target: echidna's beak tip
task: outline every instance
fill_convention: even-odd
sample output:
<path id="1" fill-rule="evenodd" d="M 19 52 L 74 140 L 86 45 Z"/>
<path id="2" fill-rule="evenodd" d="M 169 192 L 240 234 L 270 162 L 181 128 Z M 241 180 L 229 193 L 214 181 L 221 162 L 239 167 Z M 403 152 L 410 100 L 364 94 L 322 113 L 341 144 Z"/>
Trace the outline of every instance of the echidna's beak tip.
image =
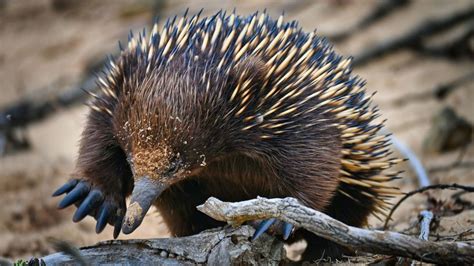
<path id="1" fill-rule="evenodd" d="M 166 186 L 156 181 L 151 179 L 147 176 L 138 179 L 135 183 L 131 198 L 130 204 L 127 209 L 122 225 L 122 232 L 125 234 L 129 234 L 133 232 L 142 222 L 146 214 L 151 206 L 161 193 L 166 187 Z"/>

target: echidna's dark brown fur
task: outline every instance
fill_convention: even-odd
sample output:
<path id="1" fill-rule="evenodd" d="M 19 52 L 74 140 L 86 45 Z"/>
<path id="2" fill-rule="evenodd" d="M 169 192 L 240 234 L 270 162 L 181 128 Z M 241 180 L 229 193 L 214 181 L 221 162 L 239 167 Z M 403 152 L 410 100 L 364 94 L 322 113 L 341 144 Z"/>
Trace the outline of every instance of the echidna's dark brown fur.
<path id="1" fill-rule="evenodd" d="M 327 42 L 313 33 L 304 33 L 295 22 L 284 23 L 282 17 L 275 21 L 264 13 L 243 17 L 221 12 L 211 17 L 200 19 L 199 15 L 169 19 L 160 32 L 156 23 L 148 39 L 144 33 L 136 37 L 131 36 L 128 45 L 117 59 L 109 61 L 107 74 L 99 78 L 100 94 L 95 96 L 81 143 L 76 174 L 102 189 L 108 196 L 121 201 L 132 192 L 134 176 L 146 175 L 170 185 L 155 202 L 172 234 L 179 236 L 192 234 L 221 224 L 198 212 L 194 207 L 212 196 L 228 201 L 238 201 L 262 196 L 267 197 L 295 197 L 308 206 L 326 213 L 350 225 L 362 226 L 370 213 L 381 213 L 386 207 L 386 199 L 398 193 L 398 189 L 385 185 L 398 174 L 381 172 L 399 161 L 388 157 L 388 138 L 377 134 L 382 125 L 373 121 L 377 116 L 377 109 L 371 106 L 371 96 L 366 95 L 363 81 L 351 73 L 351 59 L 337 56 Z M 314 254 L 337 255 L 340 251 L 335 246 L 301 230 Z M 171 167 L 176 160 L 180 161 L 181 178 L 167 179 L 159 175 Z"/>

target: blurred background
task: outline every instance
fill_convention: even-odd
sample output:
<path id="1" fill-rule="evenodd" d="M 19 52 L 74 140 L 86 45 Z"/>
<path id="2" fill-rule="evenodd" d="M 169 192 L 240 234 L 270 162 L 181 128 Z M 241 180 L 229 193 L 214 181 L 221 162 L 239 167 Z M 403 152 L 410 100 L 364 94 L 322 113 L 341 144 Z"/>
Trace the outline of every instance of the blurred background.
<path id="1" fill-rule="evenodd" d="M 100 236 L 94 233 L 94 222 L 90 217 L 75 225 L 71 220 L 73 207 L 61 212 L 56 209 L 58 199 L 49 197 L 54 189 L 67 180 L 73 169 L 81 131 L 84 124 L 87 108 L 83 103 L 87 100 L 81 88 L 94 90 L 94 73 L 99 72 L 106 55 L 115 55 L 118 50 L 117 40 L 126 43 L 127 32 L 149 29 L 155 15 L 164 18 L 183 13 L 187 7 L 190 13 L 196 13 L 204 7 L 203 15 L 209 15 L 220 9 L 231 10 L 235 7 L 238 14 L 245 15 L 266 9 L 275 18 L 285 11 L 285 21 L 296 20 L 307 32 L 317 28 L 319 35 L 330 38 L 339 54 L 354 56 L 355 73 L 366 79 L 369 93 L 377 91 L 374 99 L 381 109 L 382 119 L 387 119 L 387 129 L 400 141 L 414 151 L 425 167 L 431 184 L 446 183 L 474 184 L 474 146 L 471 142 L 474 117 L 474 0 L 370 0 L 280 1 L 246 0 L 239 1 L 151 0 L 130 1 L 122 0 L 92 0 L 88 1 L 58 0 L 0 0 L 0 256 L 11 258 L 26 258 L 54 252 L 50 239 L 66 240 L 78 246 L 90 245 L 113 236 L 109 227 Z M 436 233 L 442 235 L 462 234 L 467 239 L 474 238 L 472 230 L 474 223 L 473 197 L 464 196 L 462 206 L 440 220 Z M 417 214 L 430 203 L 422 196 L 407 201 L 395 214 L 392 230 L 408 232 L 417 224 Z M 165 237 L 169 235 L 157 212 L 152 212 L 131 238 Z M 396 183 L 404 191 L 409 191 L 421 185 L 408 162 L 398 167 L 405 171 L 404 178 Z M 451 202 L 452 193 L 438 192 L 435 199 L 441 202 Z M 380 221 L 371 218 L 371 227 L 380 226 Z"/>

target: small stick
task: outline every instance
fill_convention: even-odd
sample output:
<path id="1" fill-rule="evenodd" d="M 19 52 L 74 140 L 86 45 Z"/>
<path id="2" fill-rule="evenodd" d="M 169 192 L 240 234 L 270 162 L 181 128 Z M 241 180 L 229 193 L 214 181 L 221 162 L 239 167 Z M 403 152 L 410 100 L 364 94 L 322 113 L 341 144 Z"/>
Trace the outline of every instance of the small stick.
<path id="1" fill-rule="evenodd" d="M 430 229 L 430 225 L 432 220 L 434 216 L 432 212 L 428 210 L 424 210 L 420 212 L 421 219 L 420 224 L 420 232 L 419 239 L 426 241 L 430 240 L 429 239 Z"/>
<path id="2" fill-rule="evenodd" d="M 442 100 L 446 98 L 449 94 L 458 89 L 463 88 L 463 85 L 468 84 L 474 81 L 474 70 L 445 83 L 439 84 L 434 88 L 428 91 L 420 92 L 416 92 L 407 96 L 407 94 L 393 101 L 393 105 L 397 107 L 405 105 L 409 103 L 415 103 L 420 101 L 424 101 L 428 98 L 432 98 L 433 97 L 438 100 Z"/>
<path id="3" fill-rule="evenodd" d="M 409 4 L 409 0 L 387 0 L 385 1 L 379 1 L 377 6 L 365 17 L 357 23 L 346 30 L 342 32 L 332 35 L 326 35 L 329 39 L 335 42 L 340 42 L 345 40 L 349 37 L 353 35 L 354 33 L 359 32 L 367 28 L 371 25 L 381 20 L 395 11 Z"/>
<path id="4" fill-rule="evenodd" d="M 422 38 L 432 35 L 469 19 L 474 15 L 474 7 L 469 7 L 455 13 L 446 17 L 426 21 L 418 25 L 406 34 L 396 38 L 379 43 L 373 47 L 363 51 L 357 56 L 356 55 L 353 61 L 353 66 L 360 66 L 382 55 L 404 48 L 411 47 L 415 47 L 420 44 Z"/>
<path id="5" fill-rule="evenodd" d="M 390 211 L 386 218 L 384 226 L 384 230 L 386 230 L 388 226 L 388 222 L 390 221 L 391 217 L 395 211 L 400 205 L 403 202 L 408 198 L 416 194 L 424 192 L 428 190 L 437 189 L 460 189 L 464 190 L 468 192 L 474 192 L 474 187 L 472 186 L 468 186 L 460 185 L 455 183 L 453 184 L 439 184 L 427 186 L 414 190 L 405 194 L 393 207 Z"/>
<path id="6" fill-rule="evenodd" d="M 432 212 L 427 210 L 424 210 L 420 212 L 421 219 L 420 220 L 420 234 L 418 238 L 421 240 L 427 241 L 429 240 L 430 226 L 431 222 L 433 218 L 433 214 Z M 416 265 L 415 261 L 412 261 L 410 265 L 412 265 L 410 266 Z"/>

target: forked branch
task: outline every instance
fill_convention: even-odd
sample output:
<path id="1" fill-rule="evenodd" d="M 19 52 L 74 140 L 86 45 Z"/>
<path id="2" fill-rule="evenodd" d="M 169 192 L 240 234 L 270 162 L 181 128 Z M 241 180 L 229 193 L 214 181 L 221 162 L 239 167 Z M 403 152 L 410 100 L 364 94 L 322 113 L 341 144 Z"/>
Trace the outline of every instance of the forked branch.
<path id="1" fill-rule="evenodd" d="M 447 264 L 464 263 L 470 265 L 474 263 L 474 246 L 468 243 L 460 242 L 442 242 L 424 241 L 414 237 L 395 232 L 363 229 L 349 226 L 322 213 L 301 205 L 295 198 L 273 199 L 261 198 L 240 202 L 233 203 L 221 201 L 211 196 L 203 205 L 198 206 L 198 209 L 216 220 L 226 221 L 235 226 L 249 220 L 264 219 L 273 217 L 306 229 L 317 235 L 357 251 L 406 257 L 426 262 Z"/>

